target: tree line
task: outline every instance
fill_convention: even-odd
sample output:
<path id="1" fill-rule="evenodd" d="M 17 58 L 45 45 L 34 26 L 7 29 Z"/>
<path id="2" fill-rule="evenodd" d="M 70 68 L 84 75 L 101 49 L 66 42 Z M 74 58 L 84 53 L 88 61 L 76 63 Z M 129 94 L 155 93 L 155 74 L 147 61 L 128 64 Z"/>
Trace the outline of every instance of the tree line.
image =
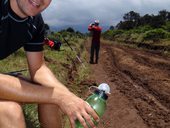
<path id="1" fill-rule="evenodd" d="M 150 14 L 145 14 L 144 16 L 140 16 L 140 14 L 136 12 L 132 11 L 128 12 L 129 13 L 124 14 L 123 19 L 123 21 L 120 21 L 115 27 L 113 26 L 110 27 L 110 29 L 120 29 L 127 30 L 136 28 L 140 26 L 148 25 L 154 28 L 159 28 L 164 25 L 165 25 L 167 21 L 170 21 L 170 12 L 169 12 L 166 10 L 162 10 L 160 11 L 159 11 L 157 15 L 152 15 L 154 14 L 148 15 Z"/>

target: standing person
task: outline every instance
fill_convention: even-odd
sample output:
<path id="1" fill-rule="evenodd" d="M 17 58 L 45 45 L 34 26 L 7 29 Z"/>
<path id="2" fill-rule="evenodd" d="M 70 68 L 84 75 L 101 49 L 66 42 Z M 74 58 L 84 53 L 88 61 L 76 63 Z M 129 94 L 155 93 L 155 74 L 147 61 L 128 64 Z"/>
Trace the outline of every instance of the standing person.
<path id="1" fill-rule="evenodd" d="M 5 74 L 0 73 L 0 128 L 26 128 L 24 117 L 22 110 L 21 103 L 38 103 L 38 111 L 40 123 L 42 128 L 62 128 L 61 124 L 61 120 L 60 109 L 66 114 L 68 115 L 71 124 L 73 128 L 75 127 L 75 120 L 77 119 L 83 124 L 84 128 L 88 128 L 86 121 L 94 128 L 95 127 L 91 119 L 92 116 L 95 120 L 99 119 L 97 115 L 91 107 L 83 100 L 72 93 L 60 82 L 56 79 L 54 75 L 46 65 L 44 59 L 43 51 L 44 29 L 44 23 L 42 17 L 40 13 L 49 6 L 52 0 L 0 0 L 0 5 L 0 59 L 4 59 L 17 50 L 22 47 L 24 47 L 28 64 L 31 80 L 29 81 L 16 77 Z"/>
<path id="2" fill-rule="evenodd" d="M 91 45 L 90 60 L 91 65 L 92 64 L 96 63 L 97 65 L 99 57 L 100 43 L 100 38 L 102 29 L 99 25 L 99 20 L 94 20 L 96 21 L 88 26 L 88 30 L 92 32 L 92 40 Z M 94 60 L 94 53 L 95 55 L 95 63 Z"/>

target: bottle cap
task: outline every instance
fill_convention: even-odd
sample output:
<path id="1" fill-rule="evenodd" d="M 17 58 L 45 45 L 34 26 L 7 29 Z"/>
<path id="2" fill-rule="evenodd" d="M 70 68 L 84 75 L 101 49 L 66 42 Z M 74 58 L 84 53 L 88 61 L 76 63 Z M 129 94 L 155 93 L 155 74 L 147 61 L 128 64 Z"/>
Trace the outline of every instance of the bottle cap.
<path id="1" fill-rule="evenodd" d="M 94 90 L 99 90 L 103 91 L 107 94 L 112 94 L 110 92 L 110 88 L 108 84 L 104 83 L 101 83 L 98 87 L 94 86 L 91 86 L 89 90 L 92 92 L 96 91 Z"/>
<path id="2" fill-rule="evenodd" d="M 101 83 L 98 87 L 99 90 L 105 91 L 105 93 L 110 94 L 110 88 L 108 84 L 106 83 Z"/>

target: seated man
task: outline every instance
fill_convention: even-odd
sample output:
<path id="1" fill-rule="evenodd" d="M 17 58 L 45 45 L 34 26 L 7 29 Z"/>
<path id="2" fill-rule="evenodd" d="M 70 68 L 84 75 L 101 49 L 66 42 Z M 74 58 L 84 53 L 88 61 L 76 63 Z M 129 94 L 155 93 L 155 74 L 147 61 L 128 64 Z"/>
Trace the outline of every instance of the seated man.
<path id="1" fill-rule="evenodd" d="M 67 115 L 73 128 L 75 126 L 75 120 L 79 120 L 85 128 L 88 128 L 86 122 L 94 128 L 95 127 L 91 119 L 91 115 L 95 120 L 99 119 L 97 115 L 91 107 L 84 101 L 69 91 L 60 81 L 56 79 L 54 75 L 46 65 L 44 61 L 43 49 L 44 33 L 44 23 L 42 17 L 40 13 L 49 6 L 51 0 L 1 0 L 0 4 L 0 60 L 4 59 L 17 50 L 22 47 L 24 47 L 26 54 L 27 61 L 31 79 L 30 81 L 22 79 L 18 77 L 0 73 L 0 128 L 26 128 L 24 117 L 22 110 L 21 103 L 38 103 L 38 111 L 40 123 L 42 128 L 62 128 L 61 123 L 60 108 Z"/>

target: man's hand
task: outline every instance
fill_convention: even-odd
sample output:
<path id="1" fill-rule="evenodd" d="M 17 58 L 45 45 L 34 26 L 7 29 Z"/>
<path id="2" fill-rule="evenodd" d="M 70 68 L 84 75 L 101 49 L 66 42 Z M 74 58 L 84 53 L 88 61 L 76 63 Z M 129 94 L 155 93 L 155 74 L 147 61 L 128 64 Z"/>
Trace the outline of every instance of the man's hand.
<path id="1" fill-rule="evenodd" d="M 59 105 L 61 109 L 62 109 L 64 113 L 68 115 L 72 128 L 75 128 L 75 121 L 78 119 L 83 126 L 84 128 L 88 128 L 88 127 L 86 123 L 86 122 L 93 128 L 95 128 L 95 126 L 91 119 L 91 116 L 94 120 L 98 121 L 99 119 L 98 115 L 96 113 L 91 107 L 91 106 L 86 103 L 85 101 L 78 97 L 73 94 L 68 94 L 70 95 L 65 95 L 62 97 L 61 97 L 62 99 L 60 104 Z"/>
<path id="2" fill-rule="evenodd" d="M 96 24 L 92 23 L 88 26 L 92 26 L 91 27 L 95 25 Z"/>

